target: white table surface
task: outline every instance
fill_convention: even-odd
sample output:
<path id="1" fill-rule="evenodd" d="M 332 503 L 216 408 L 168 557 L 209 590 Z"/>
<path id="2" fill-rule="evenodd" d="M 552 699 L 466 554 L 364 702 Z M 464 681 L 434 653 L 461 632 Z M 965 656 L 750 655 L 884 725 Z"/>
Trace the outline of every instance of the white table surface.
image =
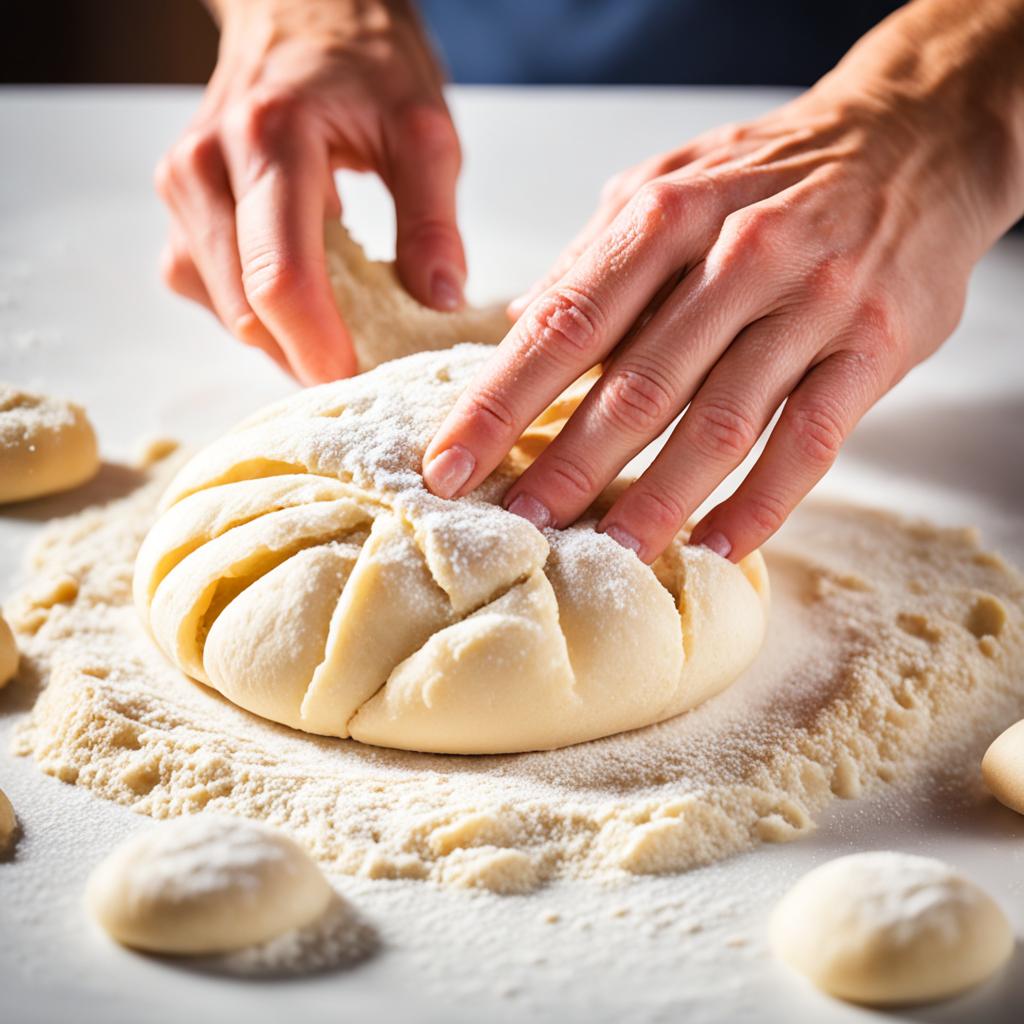
<path id="1" fill-rule="evenodd" d="M 10 753 L 9 735 L 22 710 L 0 694 L 0 785 L 12 798 L 26 829 L 13 860 L 0 864 L 0 1021 L 49 1021 L 310 1020 L 513 1020 L 864 1021 L 878 1015 L 827 1000 L 775 966 L 762 947 L 766 912 L 790 882 L 815 863 L 852 850 L 888 847 L 939 855 L 984 881 L 1024 935 L 1024 821 L 994 805 L 964 815 L 923 794 L 894 805 L 868 801 L 835 805 L 810 840 L 766 848 L 690 876 L 636 881 L 607 899 L 636 906 L 721 885 L 741 895 L 741 906 L 725 927 L 749 939 L 750 955 L 695 963 L 635 923 L 594 927 L 587 955 L 564 963 L 557 930 L 538 926 L 539 908 L 594 908 L 594 893 L 563 883 L 541 897 L 471 898 L 419 885 L 401 891 L 404 906 L 421 909 L 417 925 L 395 928 L 388 883 L 340 882 L 380 930 L 383 951 L 359 968 L 302 981 L 241 983 L 122 952 L 96 933 L 80 910 L 80 889 L 98 851 L 147 822 L 47 776 Z M 159 433 L 199 442 L 294 386 L 267 361 L 227 339 L 208 315 L 163 291 L 155 267 L 166 219 L 149 185 L 153 165 L 189 118 L 199 93 L 188 89 L 26 90 L 0 90 L 0 377 L 82 400 L 97 426 L 107 461 L 126 459 L 140 434 Z M 951 342 L 866 418 L 822 490 L 956 524 L 976 523 L 991 543 L 1020 565 L 1024 560 L 1024 238 L 1003 240 L 977 269 L 964 321 Z M 584 219 L 607 175 L 714 124 L 761 113 L 786 95 L 772 90 L 460 90 L 452 98 L 467 157 L 459 199 L 475 297 L 498 297 L 530 282 Z M 952 1003 L 887 1017 L 922 1021 L 1017 1020 L 1024 1001 L 1024 954 L 1019 951 L 1009 971 L 978 992 Z M 0 512 L 0 600 L 13 588 L 24 549 L 45 515 L 70 510 L 82 499 L 74 496 Z M 342 186 L 348 222 L 376 255 L 388 254 L 393 214 L 374 181 L 347 176 Z M 466 915 L 493 921 L 493 942 L 470 941 Z M 431 948 L 442 941 L 458 951 L 433 968 Z M 119 475 L 110 467 L 100 483 L 116 491 Z"/>

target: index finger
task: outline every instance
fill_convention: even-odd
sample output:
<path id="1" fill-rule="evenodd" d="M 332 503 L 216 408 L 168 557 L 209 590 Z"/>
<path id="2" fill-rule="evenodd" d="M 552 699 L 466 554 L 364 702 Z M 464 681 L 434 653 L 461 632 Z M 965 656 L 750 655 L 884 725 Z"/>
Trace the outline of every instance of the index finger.
<path id="1" fill-rule="evenodd" d="M 325 217 L 336 200 L 327 187 L 329 172 L 326 146 L 304 130 L 295 109 L 272 107 L 259 114 L 249 113 L 238 130 L 231 133 L 225 147 L 232 187 L 236 197 L 236 226 L 244 289 L 251 306 L 278 343 L 301 381 L 308 384 L 349 376 L 357 370 L 352 342 L 335 304 L 327 276 L 323 234 Z"/>
<path id="2" fill-rule="evenodd" d="M 712 218 L 700 184 L 662 181 L 646 185 L 554 286 L 533 301 L 450 413 L 425 452 L 423 472 L 429 490 L 448 499 L 471 491 L 496 468 L 528 425 L 573 381 L 605 358 L 632 326 L 670 275 L 705 248 Z"/>

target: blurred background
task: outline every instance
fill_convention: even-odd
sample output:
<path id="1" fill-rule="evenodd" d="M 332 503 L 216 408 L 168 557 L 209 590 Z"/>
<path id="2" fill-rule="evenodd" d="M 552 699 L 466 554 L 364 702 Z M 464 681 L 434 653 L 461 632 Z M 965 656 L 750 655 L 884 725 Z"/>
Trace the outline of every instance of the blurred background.
<path id="1" fill-rule="evenodd" d="M 828 70 L 859 36 L 901 4 L 889 0 L 651 0 L 421 0 L 416 5 L 429 26 L 455 81 L 468 83 L 535 84 L 626 84 L 809 85 Z M 4 30 L 0 35 L 0 83 L 204 83 L 217 59 L 217 29 L 201 0 L 15 0 L 4 7 Z"/>

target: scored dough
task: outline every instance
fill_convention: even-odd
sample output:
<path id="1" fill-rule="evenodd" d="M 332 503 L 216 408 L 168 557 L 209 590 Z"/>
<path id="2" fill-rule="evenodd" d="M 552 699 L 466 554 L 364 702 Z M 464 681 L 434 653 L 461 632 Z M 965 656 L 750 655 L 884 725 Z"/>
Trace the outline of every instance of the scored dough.
<path id="1" fill-rule="evenodd" d="M 805 875 L 781 901 L 772 919 L 771 942 L 777 956 L 829 994 L 857 1003 L 882 1006 L 920 1003 L 950 997 L 984 981 L 1007 961 L 1014 947 L 1014 934 L 1003 912 L 989 896 L 953 868 L 936 859 L 879 851 L 843 857 L 826 863 Z"/>
<path id="2" fill-rule="evenodd" d="M 426 350 L 447 349 L 463 341 L 496 345 L 511 327 L 502 303 L 480 308 L 469 306 L 454 312 L 441 312 L 422 305 L 410 295 L 400 283 L 394 263 L 368 260 L 361 246 L 351 238 L 341 223 L 330 221 L 325 226 L 326 265 L 336 303 L 352 339 L 359 373 L 368 370 L 386 361 Z"/>
<path id="3" fill-rule="evenodd" d="M 486 346 L 467 345 L 390 362 L 363 376 L 306 390 L 252 416 L 183 466 L 164 496 L 161 513 L 138 553 L 134 583 L 136 603 L 157 644 L 174 664 L 251 712 L 306 731 L 406 749 L 451 753 L 495 753 L 559 747 L 658 722 L 693 707 L 731 683 L 752 661 L 764 639 L 768 586 L 763 561 L 756 552 L 737 566 L 703 549 L 689 548 L 682 533 L 653 570 L 586 521 L 567 530 L 541 532 L 498 504 L 509 484 L 552 435 L 550 417 L 544 418 L 497 471 L 469 497 L 447 502 L 425 491 L 419 469 L 423 451 L 447 412 L 491 351 Z"/>
<path id="4" fill-rule="evenodd" d="M 97 920 L 119 943 L 162 954 L 195 955 L 225 952 L 264 942 L 280 934 L 305 926 L 324 913 L 333 892 L 324 875 L 303 849 L 279 831 L 250 820 L 201 813 L 163 823 L 125 841 L 94 869 L 87 884 L 86 903 Z"/>
<path id="5" fill-rule="evenodd" d="M 19 653 L 12 630 L 4 618 L 0 614 L 0 690 L 16 675 L 19 662 Z"/>
<path id="6" fill-rule="evenodd" d="M 1002 804 L 1024 815 L 1024 721 L 1020 721 L 1006 729 L 989 747 L 982 761 L 982 773 L 987 788 Z"/>
<path id="7" fill-rule="evenodd" d="M 72 403 L 22 390 L 10 384 L 0 383 L 0 504 L 30 499 L 69 489 L 93 478 L 100 465 L 96 437 L 83 409 Z"/>

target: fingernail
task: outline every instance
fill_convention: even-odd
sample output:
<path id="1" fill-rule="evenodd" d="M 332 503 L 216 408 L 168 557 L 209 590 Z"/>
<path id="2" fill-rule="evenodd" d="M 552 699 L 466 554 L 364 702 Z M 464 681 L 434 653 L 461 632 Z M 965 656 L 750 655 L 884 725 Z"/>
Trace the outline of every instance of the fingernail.
<path id="1" fill-rule="evenodd" d="M 732 545 L 728 538 L 722 533 L 718 531 L 713 531 L 700 540 L 698 546 L 703 546 L 722 557 L 727 559 L 732 549 Z"/>
<path id="2" fill-rule="evenodd" d="M 539 500 L 527 494 L 519 494 L 507 507 L 508 511 L 527 520 L 538 529 L 542 530 L 550 526 L 552 522 L 552 516 L 550 510 Z"/>
<path id="3" fill-rule="evenodd" d="M 424 467 L 423 476 L 429 490 L 436 495 L 446 499 L 451 498 L 462 488 L 472 475 L 476 465 L 476 461 L 472 454 L 461 445 L 453 445 L 436 456 Z"/>
<path id="4" fill-rule="evenodd" d="M 430 284 L 432 303 L 436 309 L 452 312 L 460 309 L 463 304 L 463 294 L 461 284 L 454 274 L 446 269 L 439 269 L 433 273 Z"/>
<path id="5" fill-rule="evenodd" d="M 606 528 L 603 532 L 623 547 L 629 549 L 639 556 L 642 549 L 642 545 L 641 541 L 628 531 L 618 526 L 613 525 Z"/>

